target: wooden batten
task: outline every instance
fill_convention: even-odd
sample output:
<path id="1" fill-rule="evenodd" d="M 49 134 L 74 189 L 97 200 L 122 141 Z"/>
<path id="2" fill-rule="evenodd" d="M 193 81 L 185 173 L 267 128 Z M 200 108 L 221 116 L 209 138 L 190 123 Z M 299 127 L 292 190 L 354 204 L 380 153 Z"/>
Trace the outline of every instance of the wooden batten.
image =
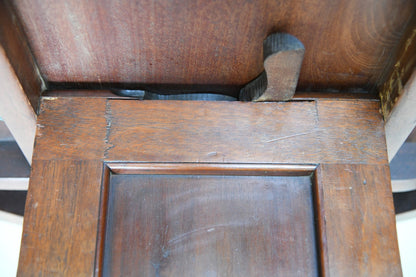
<path id="1" fill-rule="evenodd" d="M 387 77 L 380 80 L 384 82 L 380 87 L 379 91 L 383 116 L 387 120 L 391 115 L 392 111 L 401 95 L 404 93 L 404 87 L 408 82 L 416 66 L 416 16 L 413 17 L 408 24 L 405 32 L 398 47 L 396 56 L 392 62 L 392 67 Z"/>
<path id="2" fill-rule="evenodd" d="M 0 1 L 0 44 L 3 48 L 6 56 L 8 57 L 10 64 L 14 71 L 18 79 L 23 90 L 26 94 L 29 101 L 35 113 L 39 104 L 41 92 L 46 88 L 43 80 L 39 72 L 37 64 L 31 52 L 26 36 L 14 9 L 9 1 Z M 12 93 L 11 91 L 6 93 Z"/>
<path id="3" fill-rule="evenodd" d="M 8 128 L 13 135 L 21 150 L 29 163 L 31 163 L 32 157 L 34 140 L 36 131 L 36 115 L 31 104 L 28 99 L 22 86 L 9 61 L 3 48 L 0 45 L 0 115 L 4 120 Z"/>
<path id="4" fill-rule="evenodd" d="M 394 105 L 385 125 L 386 138 L 388 153 L 389 161 L 391 161 L 397 152 L 416 126 L 416 69 L 404 87 L 401 95 L 398 100 Z"/>

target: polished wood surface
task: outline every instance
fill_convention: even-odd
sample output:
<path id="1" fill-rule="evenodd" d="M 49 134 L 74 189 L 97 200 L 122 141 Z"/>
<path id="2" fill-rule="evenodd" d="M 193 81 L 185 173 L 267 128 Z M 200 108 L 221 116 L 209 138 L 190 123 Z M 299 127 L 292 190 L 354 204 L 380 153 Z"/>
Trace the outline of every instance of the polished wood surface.
<path id="1" fill-rule="evenodd" d="M 390 243 L 397 240 L 396 232 L 394 224 L 395 220 L 390 181 L 390 174 L 388 165 L 342 164 L 323 164 L 318 168 L 317 179 L 321 183 L 319 199 L 320 219 L 321 229 L 324 225 L 326 234 L 324 243 L 323 258 L 325 276 L 401 276 L 400 263 L 400 258 L 398 254 L 398 245 Z"/>
<path id="2" fill-rule="evenodd" d="M 31 48 L 28 44 L 27 38 L 21 24 L 17 18 L 16 13 L 10 1 L 0 1 L 0 45 L 5 51 L 5 53 L 13 69 L 14 73 L 17 77 L 21 86 L 21 90 L 25 92 L 33 110 L 36 112 L 38 108 L 40 99 L 41 92 L 45 89 L 45 86 L 42 79 L 36 62 L 32 54 Z M 16 93 L 13 91 L 6 91 L 10 94 Z M 26 103 L 27 101 L 22 102 Z"/>
<path id="3" fill-rule="evenodd" d="M 22 248 L 20 254 L 18 276 L 93 276 L 96 244 L 97 224 L 99 209 L 102 169 L 102 164 L 95 161 L 53 160 L 49 161 L 37 160 L 32 164 L 32 171 L 26 203 L 24 219 L 24 229 L 22 237 Z"/>
<path id="4" fill-rule="evenodd" d="M 190 90 L 213 90 L 232 94 L 238 92 L 238 88 L 258 76 L 263 70 L 262 44 L 267 35 L 276 32 L 284 32 L 296 36 L 305 46 L 306 52 L 300 76 L 298 88 L 306 90 L 326 89 L 331 91 L 344 90 L 371 90 L 385 81 L 383 73 L 391 68 L 395 61 L 391 60 L 402 35 L 416 10 L 416 2 L 412 0 L 379 0 L 247 1 L 192 1 L 91 1 L 85 2 L 60 0 L 34 1 L 22 0 L 13 3 L 17 11 L 42 74 L 52 87 L 54 83 L 69 82 L 69 86 L 84 86 L 88 83 L 94 83 L 96 88 L 116 85 L 123 86 L 143 84 L 166 84 L 168 90 L 174 85 L 182 85 Z"/>
<path id="5" fill-rule="evenodd" d="M 318 276 L 318 267 L 316 257 L 312 188 L 310 177 L 229 176 L 191 175 L 113 175 L 110 181 L 109 203 L 103 276 Z"/>
<path id="6" fill-rule="evenodd" d="M 121 179 L 130 178 L 127 172 L 136 166 L 153 164 L 152 170 L 160 170 L 157 176 L 175 166 L 184 163 L 181 174 L 192 175 L 191 170 L 207 170 L 216 174 L 216 169 L 204 164 L 221 164 L 227 172 L 227 164 L 234 163 L 235 168 L 244 167 L 237 172 L 247 171 L 247 164 L 258 164 L 254 171 L 258 173 L 269 165 L 280 173 L 294 171 L 296 166 L 301 165 L 298 171 L 315 172 L 313 182 L 317 189 L 313 191 L 314 220 L 316 220 L 316 244 L 319 269 L 324 276 L 400 276 L 400 268 L 391 191 L 382 119 L 378 111 L 379 102 L 368 100 L 353 100 L 335 101 L 331 100 L 299 101 L 280 103 L 205 102 L 179 101 L 140 101 L 74 97 L 62 98 L 50 97 L 43 99 L 38 122 L 38 130 L 30 184 L 27 200 L 18 276 L 43 275 L 82 276 L 100 275 L 100 259 L 106 246 L 102 231 L 105 220 L 111 219 L 105 212 L 106 202 L 99 199 L 107 193 L 105 189 L 109 172 L 108 165 L 114 168 L 114 174 L 119 174 Z M 183 182 L 178 182 L 175 191 L 188 186 Z M 244 174 L 237 173 L 234 177 L 244 179 Z M 141 168 L 131 173 L 142 175 Z M 296 118 L 293 124 L 285 125 L 292 118 Z M 219 185 L 219 191 L 226 191 L 226 187 Z M 154 200 L 162 195 L 152 195 Z M 202 185 L 194 187 L 202 191 Z M 239 190 L 244 195 L 248 191 Z"/>
<path id="7" fill-rule="evenodd" d="M 387 159 L 385 151 L 384 126 L 379 111 L 379 101 L 306 101 L 282 103 L 203 102 L 157 101 L 139 101 L 111 100 L 107 106 L 107 124 L 113 126 L 108 134 L 108 149 L 105 160 L 112 161 L 125 160 L 129 155 L 131 160 L 138 159 L 142 161 L 159 162 L 173 162 L 177 161 L 190 162 L 252 162 L 317 163 L 321 162 L 344 163 L 386 163 Z M 171 139 L 173 133 L 176 139 Z"/>

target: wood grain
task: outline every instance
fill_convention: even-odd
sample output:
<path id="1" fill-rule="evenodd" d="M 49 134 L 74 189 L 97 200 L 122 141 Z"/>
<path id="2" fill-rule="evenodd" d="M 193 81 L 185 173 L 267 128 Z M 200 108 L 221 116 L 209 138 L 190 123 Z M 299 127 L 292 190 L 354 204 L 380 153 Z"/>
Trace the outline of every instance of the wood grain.
<path id="1" fill-rule="evenodd" d="M 160 174 L 181 175 L 185 174 L 202 175 L 227 175 L 231 176 L 235 175 L 242 176 L 306 176 L 313 174 L 316 168 L 316 165 L 301 164 L 297 165 L 293 164 L 251 164 L 209 163 L 106 163 L 106 166 L 115 174 Z"/>
<path id="2" fill-rule="evenodd" d="M 94 272 L 94 263 L 97 235 L 97 230 L 102 168 L 102 164 L 98 161 L 46 161 L 34 160 L 26 205 L 23 230 L 22 245 L 20 255 L 18 276 L 92 276 Z"/>
<path id="3" fill-rule="evenodd" d="M 302 43 L 296 38 L 288 34 L 284 34 L 275 38 L 272 34 L 265 39 L 263 53 L 265 57 L 264 64 L 265 70 L 267 74 L 267 89 L 256 101 L 286 101 L 291 99 L 295 93 L 304 55 L 305 49 Z"/>
<path id="4" fill-rule="evenodd" d="M 395 217 L 392 197 L 388 165 L 372 165 L 322 164 L 318 169 L 317 179 L 321 190 L 320 195 L 320 207 L 321 227 L 325 228 L 326 238 L 323 251 L 324 269 L 325 276 L 401 276 L 400 258 L 398 254 L 398 249 L 397 240 L 395 224 Z"/>
<path id="5" fill-rule="evenodd" d="M 69 82 L 75 87 L 89 82 L 100 86 L 104 83 L 125 84 L 157 84 L 208 85 L 214 92 L 222 85 L 230 85 L 238 88 L 258 76 L 263 71 L 262 44 L 267 35 L 276 32 L 284 32 L 296 36 L 305 46 L 306 51 L 298 88 L 302 90 L 326 89 L 331 90 L 370 90 L 380 83 L 380 76 L 394 64 L 390 59 L 401 37 L 416 9 L 416 1 L 404 0 L 399 3 L 395 0 L 363 0 L 263 1 L 209 1 L 205 0 L 145 1 L 118 1 L 114 0 L 81 2 L 73 0 L 25 0 L 13 2 L 43 76 L 50 82 Z"/>
<path id="6" fill-rule="evenodd" d="M 340 163 L 344 162 L 359 163 L 386 163 L 387 159 L 385 149 L 384 128 L 380 114 L 378 113 L 379 103 L 371 101 L 308 101 L 281 103 L 204 102 L 158 101 L 137 101 L 109 100 L 108 109 L 112 115 L 108 117 L 112 127 L 108 137 L 108 151 L 106 157 L 107 161 L 126 160 L 148 162 L 194 162 L 255 163 L 259 161 L 266 163 L 307 163 L 314 164 L 322 162 Z"/>
<path id="7" fill-rule="evenodd" d="M 22 86 L 4 50 L 0 44 L 0 116 L 5 121 L 8 128 L 13 135 L 21 150 L 29 164 L 31 163 L 36 129 L 36 115 L 27 97 L 27 92 L 23 91 Z"/>
<path id="8" fill-rule="evenodd" d="M 179 175 L 112 175 L 110 185 L 106 245 L 103 276 L 272 276 L 319 276 L 316 255 L 312 191 L 312 185 L 309 177 L 298 177 Z"/>
<path id="9" fill-rule="evenodd" d="M 26 94 L 33 110 L 36 112 L 39 106 L 41 92 L 45 89 L 45 87 L 36 62 L 33 56 L 24 31 L 19 21 L 16 17 L 16 13 L 10 1 L 0 1 L 0 44 L 4 49 L 6 54 L 21 85 L 21 87 Z M 9 94 L 15 93 L 12 91 L 8 91 Z"/>
<path id="10" fill-rule="evenodd" d="M 107 142 L 106 139 L 106 106 L 107 100 L 103 98 L 98 99 L 94 98 L 64 98 L 48 97 L 43 99 L 37 123 L 36 144 L 36 150 L 34 154 L 34 159 L 50 160 L 65 159 L 90 159 L 94 160 L 99 159 L 104 155 L 103 150 Z"/>
<path id="11" fill-rule="evenodd" d="M 110 219 L 110 214 L 105 214 L 106 202 L 100 201 L 101 195 L 112 194 L 105 190 L 109 173 L 104 164 L 109 163 L 124 183 L 127 171 L 147 176 L 145 166 L 154 171 L 143 185 L 147 190 L 158 189 L 151 183 L 164 174 L 173 176 L 169 181 L 171 185 L 152 195 L 152 199 L 166 201 L 170 188 L 173 195 L 181 190 L 188 191 L 186 182 L 174 182 L 175 178 L 189 179 L 193 169 L 203 179 L 213 177 L 199 173 L 204 170 L 214 174 L 230 171 L 231 166 L 238 168 L 237 173 L 219 177 L 224 179 L 245 178 L 244 170 L 260 179 L 281 178 L 272 176 L 259 176 L 271 169 L 274 176 L 285 172 L 292 175 L 297 170 L 309 173 L 319 164 L 313 185 L 317 188 L 309 199 L 315 207 L 318 231 L 316 240 L 318 245 L 320 273 L 330 276 L 396 276 L 401 274 L 394 220 L 394 214 L 382 118 L 378 111 L 380 102 L 367 100 L 324 100 L 271 103 L 113 100 L 101 98 L 70 97 L 62 98 L 50 97 L 43 100 L 39 117 L 35 151 L 27 201 L 18 276 L 36 275 L 87 276 L 100 273 L 102 252 L 96 252 L 104 248 L 103 230 L 106 225 L 104 219 Z M 122 197 L 133 197 L 129 203 L 134 206 L 141 197 L 140 187 L 132 186 L 133 195 L 121 190 Z M 264 270 L 270 270 L 274 264 L 272 254 L 260 251 L 267 264 Z M 256 195 L 249 188 L 236 187 L 235 191 L 248 196 Z M 306 202 L 297 200 L 284 204 L 285 209 L 301 205 Z M 207 214 L 210 221 L 213 216 L 196 203 L 194 212 Z M 212 182 L 195 181 L 201 193 Z M 234 195 L 220 181 L 217 188 L 226 195 Z M 128 210 L 127 206 L 118 212 L 137 213 L 141 219 L 140 209 Z M 215 209 L 226 212 L 229 204 L 225 201 Z M 218 246 L 225 254 L 230 248 L 224 242 Z M 158 228 L 160 222 L 149 221 L 149 228 Z M 152 202 L 148 207 L 156 213 L 158 205 Z M 265 238 L 258 238 L 259 245 L 267 246 Z M 287 193 L 277 195 L 280 201 L 285 201 Z M 179 232 L 192 230 L 181 224 Z M 225 214 L 218 219 L 230 219 L 232 215 Z M 297 226 L 296 217 L 287 224 Z M 169 175 L 176 165 L 178 174 Z M 245 210 L 244 201 L 240 201 L 241 211 Z M 129 224 L 120 223 L 127 232 Z M 175 255 L 175 261 L 182 261 L 181 256 Z M 226 237 L 229 242 L 234 242 L 235 237 Z M 149 253 L 161 254 L 153 248 Z M 295 191 L 299 187 L 293 186 L 288 191 Z M 146 239 L 153 240 L 148 231 Z M 120 221 L 129 219 L 115 216 Z M 249 165 L 256 165 L 250 172 Z"/>
<path id="12" fill-rule="evenodd" d="M 286 101 L 291 99 L 295 93 L 301 67 L 305 50 L 303 44 L 296 38 L 288 34 L 280 33 L 268 35 L 263 44 L 264 65 L 265 71 L 253 81 L 248 84 L 240 91 L 239 100 L 260 102 L 275 101 Z"/>
<path id="13" fill-rule="evenodd" d="M 381 78 L 381 80 L 385 82 L 379 85 L 379 95 L 381 100 L 383 117 L 387 120 L 389 117 L 392 110 L 399 98 L 404 92 L 404 87 L 410 79 L 416 67 L 416 13 L 415 13 L 408 25 L 404 34 L 397 48 L 395 55 L 392 56 L 394 64 L 387 73 L 388 73 L 387 78 Z"/>

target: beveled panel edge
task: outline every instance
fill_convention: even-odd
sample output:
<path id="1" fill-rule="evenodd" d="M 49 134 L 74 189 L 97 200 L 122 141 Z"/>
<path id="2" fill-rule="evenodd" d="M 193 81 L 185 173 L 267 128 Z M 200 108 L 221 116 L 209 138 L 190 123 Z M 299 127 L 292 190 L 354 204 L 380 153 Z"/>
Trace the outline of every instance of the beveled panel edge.
<path id="1" fill-rule="evenodd" d="M 311 176 L 312 190 L 313 212 L 315 220 L 318 220 L 317 208 L 316 195 L 317 191 L 319 191 L 318 184 L 316 180 L 316 174 L 319 164 L 271 164 L 249 163 L 166 163 L 112 162 L 103 162 L 102 180 L 97 231 L 97 238 L 94 269 L 94 276 L 99 277 L 103 276 L 103 270 L 106 231 L 107 227 L 107 218 L 110 178 L 112 174 L 123 174 L 130 175 L 134 174 L 171 175 L 195 175 L 228 176 Z M 321 232 L 317 225 L 315 226 L 317 255 L 318 259 L 318 269 L 321 274 L 323 269 L 319 257 L 322 255 L 318 252 L 322 248 L 320 244 L 321 242 L 318 238 Z"/>
<path id="2" fill-rule="evenodd" d="M 324 276 L 329 276 L 329 263 L 327 241 L 326 222 L 325 209 L 322 184 L 323 180 L 320 163 L 316 168 L 316 169 L 312 177 L 312 186 L 313 190 L 312 192 L 314 212 L 315 222 L 315 230 L 317 253 L 317 260 L 319 272 L 319 276 L 326 277 Z"/>
<path id="3" fill-rule="evenodd" d="M 185 175 L 215 175 L 238 176 L 307 176 L 314 173 L 317 167 L 315 164 L 271 164 L 249 163 L 137 163 L 115 162 L 107 162 L 105 164 L 112 174 L 140 174 Z"/>
<path id="4" fill-rule="evenodd" d="M 109 191 L 109 187 L 111 172 L 110 168 L 104 163 L 103 165 L 102 178 L 100 197 L 99 208 L 99 214 L 97 228 L 97 238 L 95 255 L 94 270 L 94 276 L 103 276 L 102 268 L 103 269 L 104 258 L 105 240 L 107 220 L 108 203 Z"/>

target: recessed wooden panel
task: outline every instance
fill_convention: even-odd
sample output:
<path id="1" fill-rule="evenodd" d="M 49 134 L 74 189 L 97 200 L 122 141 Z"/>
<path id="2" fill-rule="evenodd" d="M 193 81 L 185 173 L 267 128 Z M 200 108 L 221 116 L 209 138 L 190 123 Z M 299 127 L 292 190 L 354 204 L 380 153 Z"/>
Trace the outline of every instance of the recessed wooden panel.
<path id="1" fill-rule="evenodd" d="M 243 0 L 211 1 L 207 0 L 143 1 L 127 1 L 109 0 L 105 1 L 45 0 L 22 0 L 14 3 L 27 33 L 31 47 L 44 77 L 51 82 L 72 82 L 75 86 L 89 81 L 101 86 L 105 83 L 190 84 L 209 85 L 213 91 L 222 85 L 240 86 L 255 78 L 263 69 L 262 41 L 272 32 L 287 32 L 297 37 L 305 46 L 306 52 L 300 75 L 299 88 L 311 90 L 321 88 L 335 90 L 348 88 L 367 89 L 380 82 L 384 72 L 392 66 L 391 57 L 395 57 L 395 49 L 409 21 L 416 9 L 416 2 L 412 0 L 397 1 L 393 0 L 313 0 L 285 1 L 281 0 L 247 1 Z"/>
<path id="2" fill-rule="evenodd" d="M 318 276 L 318 270 L 313 207 L 312 186 L 310 177 L 245 176 L 178 175 L 112 175 L 109 184 L 107 222 L 105 246 L 103 276 Z"/>

